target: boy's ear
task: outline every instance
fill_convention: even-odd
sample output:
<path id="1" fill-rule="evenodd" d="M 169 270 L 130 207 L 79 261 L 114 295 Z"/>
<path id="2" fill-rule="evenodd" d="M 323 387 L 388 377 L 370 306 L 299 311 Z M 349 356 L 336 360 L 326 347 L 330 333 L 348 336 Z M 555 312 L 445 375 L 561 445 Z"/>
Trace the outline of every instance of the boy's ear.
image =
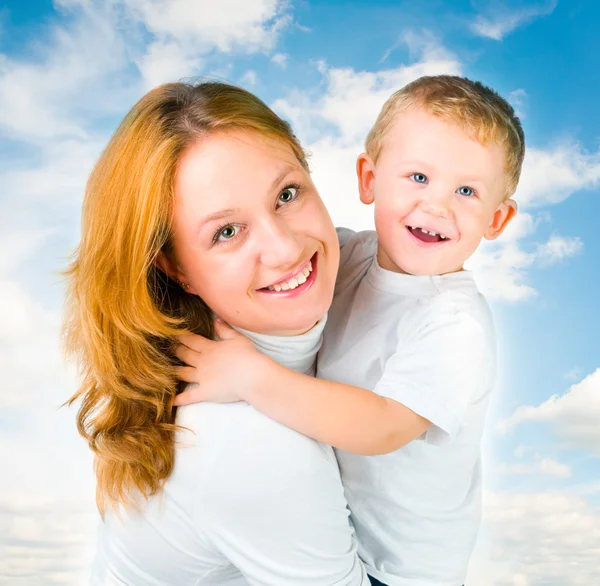
<path id="1" fill-rule="evenodd" d="M 374 196 L 375 166 L 370 156 L 366 153 L 362 153 L 358 157 L 356 165 L 356 170 L 357 174 L 360 199 L 364 204 L 371 204 L 374 200 Z"/>
<path id="2" fill-rule="evenodd" d="M 487 240 L 493 240 L 499 237 L 510 222 L 515 216 L 517 212 L 517 202 L 509 198 L 502 202 L 495 212 L 491 222 L 488 227 L 484 235 Z"/>

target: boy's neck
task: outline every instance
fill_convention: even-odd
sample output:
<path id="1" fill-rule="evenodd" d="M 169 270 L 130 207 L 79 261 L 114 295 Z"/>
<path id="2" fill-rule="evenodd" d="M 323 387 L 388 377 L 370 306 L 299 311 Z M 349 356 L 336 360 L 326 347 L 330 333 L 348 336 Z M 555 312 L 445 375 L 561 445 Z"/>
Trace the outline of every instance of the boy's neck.
<path id="1" fill-rule="evenodd" d="M 387 271 L 391 272 L 413 276 L 441 276 L 464 271 L 464 266 L 462 265 L 453 270 L 442 273 L 428 274 L 423 274 L 415 275 L 402 269 L 402 267 L 394 263 L 382 247 L 378 244 L 377 256 L 377 260 L 380 267 Z"/>

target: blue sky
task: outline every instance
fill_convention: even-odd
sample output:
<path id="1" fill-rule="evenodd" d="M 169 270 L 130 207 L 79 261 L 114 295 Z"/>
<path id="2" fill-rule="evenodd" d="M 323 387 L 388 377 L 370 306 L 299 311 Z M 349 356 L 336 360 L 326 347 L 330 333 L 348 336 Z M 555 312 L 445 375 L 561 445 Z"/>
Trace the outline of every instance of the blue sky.
<path id="1" fill-rule="evenodd" d="M 78 239 L 80 207 L 87 173 L 122 116 L 144 92 L 159 83 L 203 74 L 243 85 L 264 99 L 291 122 L 312 155 L 313 177 L 336 223 L 359 229 L 372 227 L 372 210 L 359 204 L 353 173 L 354 161 L 367 131 L 388 94 L 422 74 L 453 73 L 484 81 L 510 100 L 522 117 L 528 148 L 523 177 L 516 195 L 520 216 L 498 242 L 481 248 L 470 264 L 492 304 L 500 334 L 501 364 L 498 389 L 488 417 L 484 524 L 467 581 L 468 586 L 592 586 L 600 573 L 600 303 L 600 244 L 596 235 L 600 210 L 600 118 L 596 113 L 600 82 L 599 5 L 592 1 L 353 1 L 222 0 L 218 3 L 188 0 L 70 0 L 14 2 L 0 8 L 0 364 L 4 375 L 0 388 L 0 461 L 4 472 L 0 492 L 0 584 L 80 584 L 87 567 L 96 523 L 90 455 L 74 429 L 74 411 L 56 409 L 76 388 L 76 373 L 62 361 L 58 339 L 63 289 L 59 274 Z"/>

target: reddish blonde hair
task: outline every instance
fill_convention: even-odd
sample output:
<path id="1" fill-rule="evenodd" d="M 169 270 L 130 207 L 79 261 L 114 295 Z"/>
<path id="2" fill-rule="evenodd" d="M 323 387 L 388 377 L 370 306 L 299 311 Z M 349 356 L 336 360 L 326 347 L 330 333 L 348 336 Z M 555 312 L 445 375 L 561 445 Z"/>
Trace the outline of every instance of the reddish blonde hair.
<path id="1" fill-rule="evenodd" d="M 83 204 L 81 241 L 65 274 L 68 283 L 63 332 L 66 355 L 76 357 L 82 374 L 81 386 L 68 403 L 81 399 L 76 424 L 95 454 L 98 507 L 103 513 L 108 502 L 132 503 L 134 491 L 146 497 L 156 492 L 173 469 L 176 427 L 173 400 L 179 388 L 173 369 L 177 361 L 170 350 L 175 336 L 187 330 L 209 337 L 213 335 L 211 311 L 198 296 L 187 294 L 154 264 L 161 251 L 172 255 L 171 226 L 174 175 L 181 155 L 190 144 L 218 130 L 245 129 L 288 144 L 304 167 L 308 168 L 304 151 L 287 124 L 254 95 L 238 87 L 216 82 L 166 84 L 148 92 L 128 113 L 109 142 L 90 175 Z"/>
<path id="2" fill-rule="evenodd" d="M 511 105 L 494 91 L 481 83 L 455 76 L 440 75 L 438 76 L 424 76 L 408 84 L 396 92 L 387 100 L 366 139 L 365 146 L 367 152 L 376 163 L 382 149 L 385 137 L 394 119 L 399 113 L 414 107 L 423 108 L 432 115 L 446 121 L 458 124 L 483 145 L 492 140 L 505 149 L 505 170 L 507 181 L 506 194 L 507 198 L 515 192 L 519 179 L 525 152 L 525 140 L 522 126 Z"/>

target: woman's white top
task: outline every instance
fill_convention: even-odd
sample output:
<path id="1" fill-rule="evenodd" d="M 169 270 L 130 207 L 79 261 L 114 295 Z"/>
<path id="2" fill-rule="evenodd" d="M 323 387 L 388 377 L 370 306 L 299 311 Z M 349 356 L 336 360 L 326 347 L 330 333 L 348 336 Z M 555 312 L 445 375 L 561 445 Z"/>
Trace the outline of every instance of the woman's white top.
<path id="1" fill-rule="evenodd" d="M 338 586 L 367 586 L 369 582 L 358 556 L 336 460 L 332 449 L 271 420 L 244 402 L 227 404 L 201 403 L 179 408 L 176 423 L 189 429 L 178 433 L 175 468 L 160 493 L 140 503 L 140 511 L 121 507 L 114 511 L 108 511 L 100 530 L 98 550 L 92 572 L 92 585 L 171 586 L 201 585 Z M 315 361 L 326 319 L 305 334 L 293 337 L 275 337 L 245 332 L 260 351 L 288 367 L 306 374 L 314 374 Z"/>

